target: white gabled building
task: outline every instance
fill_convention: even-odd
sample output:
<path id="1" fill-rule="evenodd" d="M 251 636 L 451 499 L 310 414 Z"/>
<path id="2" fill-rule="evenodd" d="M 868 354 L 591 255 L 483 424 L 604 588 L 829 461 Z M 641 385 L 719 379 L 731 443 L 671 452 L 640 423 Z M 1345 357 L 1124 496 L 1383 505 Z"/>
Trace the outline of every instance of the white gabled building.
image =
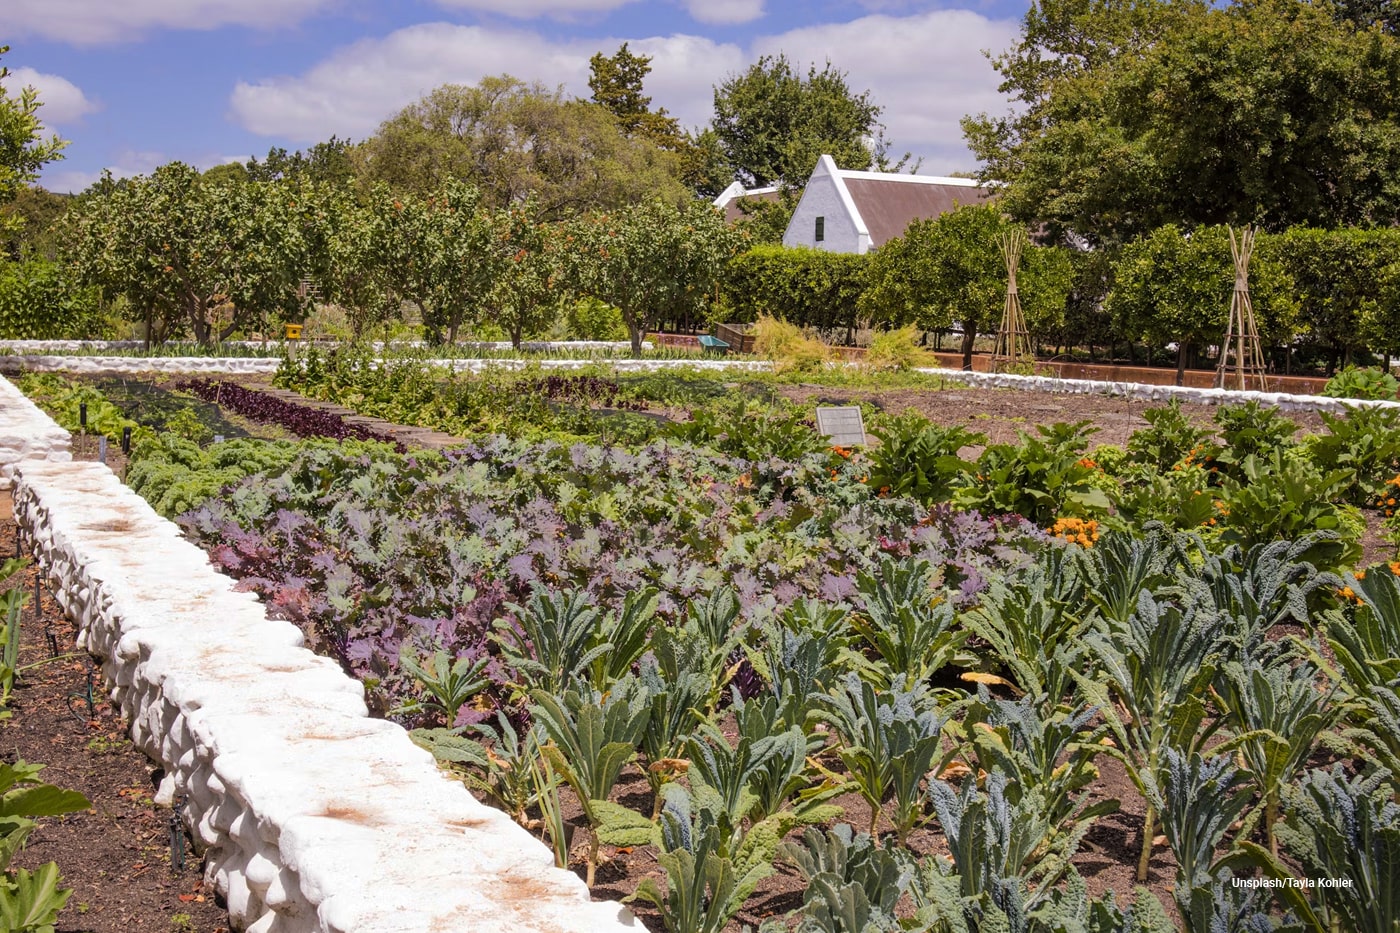
<path id="1" fill-rule="evenodd" d="M 902 234 L 912 221 L 936 217 L 958 206 L 979 203 L 991 193 L 972 179 L 839 169 L 830 155 L 822 155 L 802 194 L 783 239 L 784 246 L 817 248 L 835 252 L 863 254 Z M 740 187 L 736 193 L 751 194 Z"/>
<path id="2" fill-rule="evenodd" d="M 775 185 L 746 189 L 737 179 L 711 203 L 724 211 L 726 221 L 732 224 L 747 215 L 742 206 L 745 201 L 753 202 L 774 201 L 780 197 L 781 191 L 780 187 Z"/>

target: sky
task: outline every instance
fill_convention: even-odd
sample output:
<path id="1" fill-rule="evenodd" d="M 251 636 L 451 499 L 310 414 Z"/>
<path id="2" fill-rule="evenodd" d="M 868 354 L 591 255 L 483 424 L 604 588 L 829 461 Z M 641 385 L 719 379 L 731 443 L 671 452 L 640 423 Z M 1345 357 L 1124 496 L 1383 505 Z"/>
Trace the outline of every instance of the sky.
<path id="1" fill-rule="evenodd" d="M 587 97 L 588 60 L 596 51 L 611 55 L 622 44 L 653 59 L 645 91 L 689 129 L 707 125 L 713 111 L 713 87 L 763 56 L 784 53 L 803 68 L 828 62 L 846 72 L 852 89 L 871 91 L 893 152 L 920 155 L 925 175 L 976 168 L 957 123 L 965 113 L 1006 112 L 1008 105 L 983 50 L 1001 51 L 1014 43 L 1028 0 L 506 0 L 1 0 L 0 45 L 8 45 L 6 91 L 33 85 L 44 104 L 39 113 L 47 128 L 70 141 L 64 160 L 46 167 L 40 183 L 52 191 L 82 191 L 106 169 L 118 176 L 140 175 L 177 158 L 200 167 L 264 156 L 275 145 L 295 150 L 333 136 L 360 141 L 396 112 L 443 83 L 474 83 L 484 76 L 506 73 Z"/>

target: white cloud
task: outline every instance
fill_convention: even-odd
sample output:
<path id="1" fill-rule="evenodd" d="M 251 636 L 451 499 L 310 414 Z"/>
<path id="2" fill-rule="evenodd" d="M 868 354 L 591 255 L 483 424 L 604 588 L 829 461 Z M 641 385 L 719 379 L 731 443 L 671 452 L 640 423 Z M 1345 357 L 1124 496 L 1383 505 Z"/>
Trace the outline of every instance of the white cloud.
<path id="1" fill-rule="evenodd" d="M 626 39 L 634 52 L 654 57 L 646 86 L 655 106 L 665 107 L 686 126 L 704 126 L 712 115 L 712 88 L 762 54 L 784 53 L 801 69 L 830 60 L 847 73 L 853 90 L 870 89 L 874 100 L 885 107 L 882 117 L 892 146 L 924 157 L 923 172 L 939 173 L 976 167 L 963 142 L 959 120 L 964 114 L 1004 109 L 996 75 L 980 50 L 1006 48 L 1019 31 L 1015 21 L 994 21 L 973 12 L 949 10 L 899 17 L 872 14 L 850 22 L 808 27 L 755 40 L 749 49 L 690 35 Z M 505 73 L 551 85 L 563 84 L 570 93 L 587 97 L 588 58 L 598 51 L 610 54 L 624 39 L 551 40 L 529 30 L 433 23 L 414 26 L 345 47 L 301 75 L 276 77 L 237 85 L 229 102 L 236 121 L 253 132 L 308 144 L 335 135 L 359 139 L 373 132 L 383 120 L 444 82 L 475 83 L 484 76 Z M 737 7 L 748 0 L 714 0 Z"/>
<path id="2" fill-rule="evenodd" d="M 1000 80 L 981 50 L 999 51 L 1009 46 L 1018 34 L 1019 24 L 1011 20 L 990 20 L 972 11 L 943 10 L 903 17 L 871 15 L 850 22 L 807 27 L 754 42 L 754 55 L 785 53 L 795 66 L 804 70 L 809 62 L 822 67 L 828 59 L 848 74 L 848 83 L 855 91 L 869 89 L 873 100 L 885 108 L 881 118 L 896 155 L 908 150 L 925 159 L 920 172 L 935 174 L 976 168 L 965 146 L 959 122 L 963 115 L 1004 110 L 1007 103 L 997 89 Z"/>
<path id="3" fill-rule="evenodd" d="M 764 0 L 687 0 L 686 7 L 693 18 L 702 23 L 715 24 L 737 24 L 750 22 L 764 15 Z"/>
<path id="4" fill-rule="evenodd" d="M 636 0 L 437 0 L 438 5 L 444 7 L 500 14 L 523 19 L 529 19 L 543 16 L 564 19 L 586 14 L 606 13 L 631 3 Z"/>
<path id="5" fill-rule="evenodd" d="M 37 36 L 79 45 L 91 45 L 129 40 L 158 28 L 207 30 L 232 25 L 268 28 L 293 24 L 336 0 L 5 0 L 0 5 L 0 33 Z"/>
<path id="6" fill-rule="evenodd" d="M 27 67 L 12 68 L 3 82 L 7 93 L 16 98 L 24 87 L 34 87 L 42 106 L 36 115 L 48 126 L 74 121 L 99 109 L 95 103 L 88 99 L 80 88 L 61 76 L 43 73 Z"/>
<path id="7" fill-rule="evenodd" d="M 346 47 L 302 75 L 273 78 L 256 83 L 238 83 L 231 98 L 231 110 L 240 124 L 253 132 L 305 142 L 320 141 L 334 134 L 358 139 L 374 131 L 382 121 L 443 83 L 476 83 L 484 76 L 508 73 L 525 80 L 564 85 L 568 92 L 587 97 L 588 59 L 600 50 L 610 54 L 625 40 L 611 39 L 553 41 L 528 31 L 435 23 L 408 27 L 380 39 L 365 40 Z M 628 40 L 634 52 L 654 56 L 647 86 L 655 105 L 665 106 L 687 126 L 707 122 L 712 107 L 710 86 L 744 63 L 741 49 L 698 37 L 680 36 Z"/>
<path id="8" fill-rule="evenodd" d="M 161 165 L 179 159 L 201 170 L 206 170 L 220 164 L 245 162 L 251 157 L 246 155 L 231 155 L 208 152 L 195 155 L 174 156 L 158 151 L 125 150 L 117 153 L 106 169 L 117 179 L 150 174 Z M 101 178 L 102 169 L 90 171 L 63 167 L 63 162 L 52 164 L 42 173 L 40 184 L 50 191 L 60 193 L 79 193 Z"/>
<path id="9" fill-rule="evenodd" d="M 76 169 L 63 168 L 61 162 L 49 166 L 43 173 L 39 183 L 47 190 L 58 193 L 79 193 L 100 179 L 103 170 L 88 171 Z M 106 170 L 111 172 L 114 178 L 122 178 L 148 174 L 171 159 L 161 152 L 128 150 L 118 153 Z"/>

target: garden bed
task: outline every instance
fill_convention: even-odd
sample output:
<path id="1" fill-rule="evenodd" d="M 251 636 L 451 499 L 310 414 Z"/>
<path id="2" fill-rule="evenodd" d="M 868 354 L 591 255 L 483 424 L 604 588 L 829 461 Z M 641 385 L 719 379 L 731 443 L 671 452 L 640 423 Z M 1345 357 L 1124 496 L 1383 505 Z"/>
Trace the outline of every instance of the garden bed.
<path id="1" fill-rule="evenodd" d="M 1143 835 L 1157 837 L 1145 882 L 1167 917 L 1182 921 L 1174 896 L 1181 883 L 1240 915 L 1277 908 L 1231 896 L 1229 877 L 1207 872 L 1184 838 L 1179 810 L 1149 812 L 1135 781 L 1153 780 L 1170 805 L 1232 790 L 1253 830 L 1233 840 L 1225 823 L 1205 835 L 1208 857 L 1265 840 L 1250 774 L 1213 755 L 1214 733 L 1295 735 L 1292 726 L 1252 724 L 1221 664 L 1270 664 L 1268 676 L 1329 681 L 1347 702 L 1323 711 L 1361 724 L 1372 686 L 1348 671 L 1317 672 L 1309 657 L 1338 658 L 1333 633 L 1352 625 L 1400 626 L 1380 609 L 1395 579 L 1383 563 L 1343 582 L 1303 563 L 1311 558 L 1346 573 L 1387 555 L 1375 508 L 1348 555 L 1300 532 L 1273 549 L 1230 510 L 1254 508 L 1268 521 L 1282 504 L 1240 498 L 1284 476 L 1315 483 L 1272 450 L 1296 445 L 1299 419 L 1310 433 L 1342 430 L 1318 415 L 1284 421 L 1262 409 L 1150 409 L 1145 403 L 1094 396 L 1025 396 L 960 386 L 929 394 L 894 386 L 754 384 L 634 389 L 599 377 L 525 377 L 486 386 L 508 400 L 524 386 L 545 398 L 515 425 L 550 432 L 571 405 L 582 428 L 599 408 L 668 416 L 642 431 L 681 432 L 698 448 L 645 437 L 624 449 L 478 438 L 447 454 L 401 457 L 385 449 L 314 446 L 181 520 L 191 537 L 325 654 L 366 684 L 371 708 L 408 724 L 448 769 L 556 849 L 556 860 L 596 879 L 594 896 L 616 897 L 684 876 L 673 831 L 684 823 L 698 839 L 708 818 L 730 827 L 712 855 L 740 873 L 765 868 L 723 918 L 728 927 L 818 916 L 814 880 L 851 894 L 859 879 L 832 877 L 802 860 L 826 843 L 799 828 L 841 819 L 875 833 L 917 881 L 882 910 L 907 920 L 973 868 L 948 841 L 966 807 L 1013 807 L 1012 825 L 1038 826 L 1040 810 L 1003 792 L 991 777 L 1015 772 L 1017 788 L 1058 787 L 1077 803 L 1047 824 L 1082 822 L 1083 838 L 1040 837 L 1076 867 L 1067 888 L 1041 880 L 1031 856 L 998 869 L 1038 904 L 1063 896 L 1131 900 Z M 1182 679 L 1166 710 L 1212 698 L 1177 751 L 1199 763 L 1166 769 L 1165 747 L 1133 730 L 1158 714 L 1143 708 L 1126 721 L 1112 711 L 1131 702 L 1116 664 L 1163 657 Z M 868 794 L 857 751 L 862 729 L 947 713 L 912 790 Z M 801 415 L 814 402 L 863 404 L 887 442 L 865 454 L 804 442 Z M 761 808 L 722 784 L 743 756 L 777 755 L 778 738 L 790 744 L 791 784 Z M 1370 758 L 1303 733 L 1289 795 L 1305 781 L 1341 780 L 1370 768 Z M 983 746 L 980 722 L 1011 744 L 1070 723 L 1078 742 L 1037 763 Z M 589 775 L 581 723 L 596 714 L 629 750 L 609 780 Z M 1174 520 L 1205 537 L 1168 537 L 1143 525 L 1154 483 L 1190 480 Z M 654 742 L 622 721 L 675 704 L 704 716 Z M 1319 529 L 1355 494 L 1331 479 L 1295 503 Z M 412 402 L 359 372 L 355 404 Z M 678 928 L 675 899 L 638 912 L 650 929 Z M 891 465 L 902 456 L 929 472 L 922 486 L 879 488 L 906 475 Z M 1160 568 L 1153 584 L 1117 579 L 1123 561 Z M 782 829 L 760 864 L 741 843 Z M 734 389 L 771 400 L 723 416 Z M 1364 481 L 1395 469 L 1400 449 L 1385 448 Z M 1142 644 L 1180 630 L 1195 641 L 1168 649 Z M 1098 511 L 1096 494 L 1112 488 L 1119 515 Z M 1309 646 L 1255 656 L 1259 643 Z M 1383 758 L 1384 730 L 1360 741 Z M 477 389 L 457 383 L 461 414 Z M 1106 428 L 1091 436 L 1071 424 L 1081 418 Z M 1166 615 L 1143 617 L 1139 594 Z M 1266 580 L 1300 588 L 1285 600 Z M 911 407 L 934 421 L 890 416 Z M 695 697 L 676 692 L 698 677 Z M 1147 483 L 1133 501 L 1126 484 Z"/>

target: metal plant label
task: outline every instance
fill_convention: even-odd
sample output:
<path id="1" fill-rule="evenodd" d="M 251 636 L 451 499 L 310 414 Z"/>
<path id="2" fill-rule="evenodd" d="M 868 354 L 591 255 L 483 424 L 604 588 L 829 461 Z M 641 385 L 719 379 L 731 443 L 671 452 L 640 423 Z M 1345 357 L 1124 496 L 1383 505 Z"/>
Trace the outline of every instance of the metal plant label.
<path id="1" fill-rule="evenodd" d="M 862 412 L 859 406 L 842 406 L 838 407 L 817 407 L 816 414 L 818 431 L 829 439 L 835 447 L 864 446 L 866 441 Z"/>

